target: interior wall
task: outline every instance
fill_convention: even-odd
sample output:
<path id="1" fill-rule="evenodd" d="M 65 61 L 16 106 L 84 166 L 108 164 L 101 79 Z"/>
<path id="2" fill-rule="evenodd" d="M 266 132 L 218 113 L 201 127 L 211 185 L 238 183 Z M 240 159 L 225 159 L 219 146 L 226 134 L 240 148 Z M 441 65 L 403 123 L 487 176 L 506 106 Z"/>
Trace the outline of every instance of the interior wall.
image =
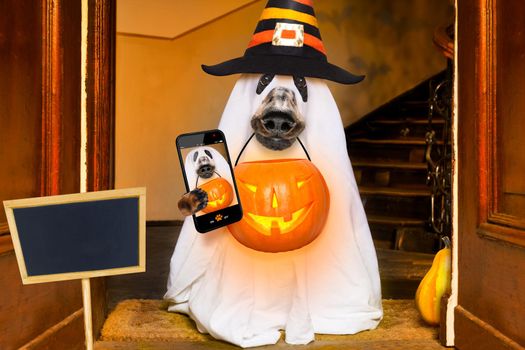
<path id="1" fill-rule="evenodd" d="M 174 40 L 166 40 L 117 34 L 116 90 L 116 188 L 146 186 L 148 191 L 147 220 L 166 220 L 181 219 L 176 203 L 185 190 L 175 148 L 175 136 L 185 132 L 215 128 L 234 84 L 238 76 L 218 77 L 208 76 L 200 70 L 201 63 L 214 64 L 243 54 L 266 2 L 262 0 L 188 33 Z M 365 81 L 357 85 L 345 86 L 329 82 L 330 87 L 339 106 L 344 124 L 348 125 L 428 77 L 445 68 L 445 60 L 432 45 L 433 30 L 438 26 L 452 22 L 453 7 L 445 0 L 420 1 L 416 0 L 391 1 L 339 0 L 319 1 L 314 4 L 329 61 L 354 73 L 367 75 Z"/>

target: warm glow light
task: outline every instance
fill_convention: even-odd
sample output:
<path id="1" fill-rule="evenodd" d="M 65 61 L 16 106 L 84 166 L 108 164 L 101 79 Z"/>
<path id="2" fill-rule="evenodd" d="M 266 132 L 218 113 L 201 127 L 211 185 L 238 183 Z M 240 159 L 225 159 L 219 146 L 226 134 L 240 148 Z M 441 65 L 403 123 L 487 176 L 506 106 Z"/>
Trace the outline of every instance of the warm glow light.
<path id="1" fill-rule="evenodd" d="M 256 215 L 251 213 L 247 213 L 252 220 L 250 220 L 247 222 L 253 226 L 260 226 L 255 228 L 261 233 L 267 236 L 271 236 L 273 234 L 285 234 L 291 231 L 303 221 L 308 214 L 311 208 L 311 203 L 309 206 L 300 209 L 292 213 L 291 217 L 286 218 L 284 217 L 278 217 L 264 216 Z"/>
<path id="2" fill-rule="evenodd" d="M 249 248 L 264 252 L 283 252 L 298 249 L 310 243 L 320 234 L 327 219 L 330 201 L 329 192 L 323 177 L 313 163 L 305 159 L 281 159 L 276 160 L 239 163 L 234 170 L 239 188 L 239 194 L 243 209 L 243 218 L 239 221 L 228 226 L 230 233 L 242 244 Z"/>
<path id="3" fill-rule="evenodd" d="M 208 206 L 214 208 L 215 208 L 224 204 L 228 198 L 225 197 L 227 197 L 226 194 L 225 194 L 220 197 L 221 198 L 214 199 L 210 201 L 209 199 L 207 207 Z"/>
<path id="4" fill-rule="evenodd" d="M 225 208 L 230 204 L 233 199 L 233 190 L 231 186 L 225 179 L 221 178 L 217 178 L 210 181 L 200 186 L 200 188 L 206 192 L 208 196 L 208 202 L 207 206 L 203 210 L 203 212 L 208 213 L 212 211 L 219 210 Z"/>
<path id="5" fill-rule="evenodd" d="M 277 194 L 273 193 L 272 204 L 272 208 L 274 209 L 278 208 L 278 204 L 276 195 Z"/>

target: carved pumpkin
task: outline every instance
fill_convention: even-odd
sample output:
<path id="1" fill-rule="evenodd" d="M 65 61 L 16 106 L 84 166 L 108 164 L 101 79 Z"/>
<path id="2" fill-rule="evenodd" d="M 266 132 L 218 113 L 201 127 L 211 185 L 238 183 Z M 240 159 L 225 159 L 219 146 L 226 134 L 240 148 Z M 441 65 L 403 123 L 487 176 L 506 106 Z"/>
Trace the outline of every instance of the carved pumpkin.
<path id="1" fill-rule="evenodd" d="M 207 192 L 208 198 L 208 202 L 207 206 L 203 210 L 203 212 L 208 213 L 228 207 L 231 203 L 233 198 L 233 191 L 232 187 L 228 181 L 222 178 L 216 178 L 200 186 L 201 189 Z"/>
<path id="2" fill-rule="evenodd" d="M 248 247 L 262 252 L 282 252 L 300 248 L 312 242 L 320 233 L 327 219 L 329 207 L 329 192 L 323 177 L 317 168 L 309 161 L 304 159 L 280 160 L 249 162 L 239 164 L 235 169 L 235 174 L 240 198 L 243 208 L 243 217 L 241 221 L 228 226 L 231 233 L 239 242 Z"/>

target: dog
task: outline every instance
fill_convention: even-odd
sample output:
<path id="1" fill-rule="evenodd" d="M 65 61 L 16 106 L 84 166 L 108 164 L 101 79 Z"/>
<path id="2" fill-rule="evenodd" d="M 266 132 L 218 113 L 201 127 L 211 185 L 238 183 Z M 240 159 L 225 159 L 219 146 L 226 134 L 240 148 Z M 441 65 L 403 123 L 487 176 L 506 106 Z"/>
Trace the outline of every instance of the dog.
<path id="1" fill-rule="evenodd" d="M 309 158 L 322 175 L 330 193 L 329 213 L 319 237 L 303 248 L 279 253 L 267 253 L 251 249 L 238 241 L 226 226 L 203 235 L 197 232 L 191 220 L 185 220 L 170 265 L 170 272 L 165 299 L 170 301 L 168 311 L 189 314 L 201 332 L 210 333 L 213 337 L 246 347 L 274 344 L 282 335 L 280 331 L 284 329 L 286 342 L 292 344 L 306 344 L 315 339 L 315 333 L 340 334 L 352 334 L 375 327 L 382 317 L 380 283 L 376 257 L 368 225 L 348 156 L 344 131 L 338 108 L 326 83 L 322 79 L 309 78 L 307 84 L 289 75 L 264 76 L 251 74 L 242 76 L 235 85 L 218 126 L 228 138 L 229 151 L 243 163 L 272 162 L 278 160 Z M 243 186 L 255 202 L 267 192 L 258 190 L 265 173 L 259 178 L 245 178 L 237 175 L 237 186 Z M 298 178 L 290 169 L 289 177 L 300 186 L 311 179 Z M 273 194 L 271 206 L 285 203 Z M 244 215 L 250 215 L 248 200 L 243 203 Z"/>
<path id="2" fill-rule="evenodd" d="M 260 106 L 251 119 L 251 126 L 259 142 L 268 149 L 281 151 L 291 147 L 295 140 L 304 129 L 305 125 L 304 118 L 299 110 L 294 90 L 281 86 L 277 86 L 272 89 L 263 100 Z M 273 80 L 273 76 L 264 75 L 260 78 L 257 90 L 257 94 L 261 94 L 269 83 Z M 294 81 L 304 100 L 305 100 L 306 82 L 303 78 L 294 78 Z M 299 85 L 299 81 L 304 81 L 304 84 Z"/>
<path id="3" fill-rule="evenodd" d="M 290 148 L 305 127 L 305 121 L 298 107 L 296 93 L 287 87 L 277 86 L 269 91 L 252 117 L 250 123 L 257 141 L 269 150 L 281 151 Z M 192 215 L 206 207 L 208 200 L 207 193 L 198 187 L 182 196 L 178 203 L 179 210 L 185 216 Z M 214 175 L 215 165 L 212 153 L 203 147 L 191 152 L 190 154 L 196 173 L 200 178 L 209 179 Z M 294 83 L 305 103 L 307 99 L 307 89 L 306 80 L 302 77 L 294 77 Z M 256 93 L 260 95 L 271 82 L 274 76 L 266 74 L 259 79 Z"/>
<path id="4" fill-rule="evenodd" d="M 186 158 L 186 163 L 191 162 L 190 166 L 186 166 L 186 171 L 193 171 L 197 179 L 197 184 L 199 178 L 206 179 L 211 179 L 216 173 L 216 166 L 214 157 L 211 149 L 207 147 L 200 147 L 191 151 Z M 178 203 L 179 211 L 185 216 L 192 215 L 206 207 L 208 203 L 208 198 L 207 193 L 200 188 L 196 187 L 196 188 L 182 196 Z"/>

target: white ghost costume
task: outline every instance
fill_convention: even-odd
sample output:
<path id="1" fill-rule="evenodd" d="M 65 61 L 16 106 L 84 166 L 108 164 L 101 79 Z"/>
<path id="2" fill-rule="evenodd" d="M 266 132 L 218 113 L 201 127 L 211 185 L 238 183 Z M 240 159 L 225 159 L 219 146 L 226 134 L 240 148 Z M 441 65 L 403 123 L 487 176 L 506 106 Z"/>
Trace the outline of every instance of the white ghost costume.
<path id="1" fill-rule="evenodd" d="M 235 85 L 218 126 L 225 133 L 231 157 L 235 159 L 252 133 L 250 119 L 266 95 L 276 86 L 284 86 L 294 91 L 306 126 L 300 137 L 316 166 L 324 177 L 330 193 L 330 208 L 326 223 L 319 237 L 303 248 L 285 253 L 265 253 L 252 250 L 238 243 L 225 227 L 203 235 L 196 231 L 191 218 L 185 219 L 171 262 L 166 299 L 170 301 L 169 311 L 187 313 L 196 323 L 199 331 L 209 333 L 214 337 L 244 347 L 251 347 L 277 343 L 281 335 L 280 330 L 285 330 L 285 342 L 292 344 L 306 344 L 314 340 L 314 333 L 331 334 L 352 334 L 365 330 L 374 329 L 382 318 L 381 293 L 376 254 L 365 214 L 347 152 L 344 130 L 338 109 L 331 93 L 323 80 L 307 78 L 308 101 L 303 103 L 291 77 L 277 75 L 260 95 L 255 94 L 260 75 L 243 75 Z M 242 155 L 239 162 L 283 158 L 305 158 L 304 152 L 296 141 L 291 148 L 281 151 L 270 151 L 253 138 Z"/>

